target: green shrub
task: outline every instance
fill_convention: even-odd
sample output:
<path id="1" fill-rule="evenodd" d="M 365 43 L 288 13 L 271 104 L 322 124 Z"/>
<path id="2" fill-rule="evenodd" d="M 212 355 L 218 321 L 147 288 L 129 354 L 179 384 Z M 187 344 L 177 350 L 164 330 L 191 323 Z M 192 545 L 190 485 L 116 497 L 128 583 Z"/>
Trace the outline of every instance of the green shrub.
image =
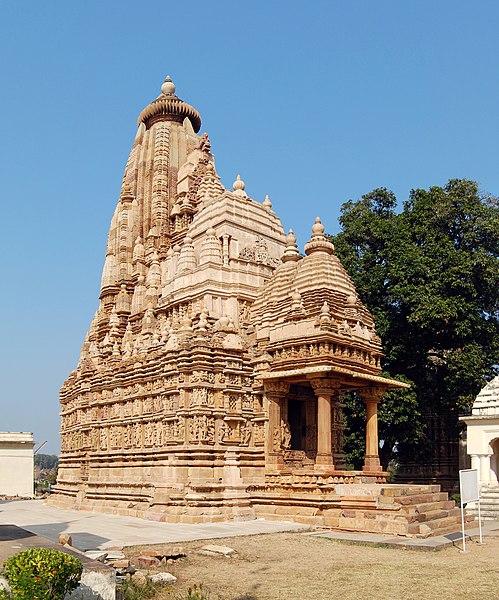
<path id="1" fill-rule="evenodd" d="M 12 595 L 13 599 L 42 600 L 62 600 L 66 594 L 78 587 L 83 568 L 81 562 L 73 556 L 61 551 L 44 548 L 32 548 L 10 557 L 5 564 L 4 572 L 12 589 Z"/>

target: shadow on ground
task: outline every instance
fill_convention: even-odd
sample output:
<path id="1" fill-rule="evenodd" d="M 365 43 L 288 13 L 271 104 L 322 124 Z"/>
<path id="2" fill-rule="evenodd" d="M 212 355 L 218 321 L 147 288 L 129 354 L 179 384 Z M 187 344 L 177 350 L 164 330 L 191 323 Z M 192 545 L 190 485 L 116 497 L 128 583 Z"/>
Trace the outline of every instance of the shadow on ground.
<path id="1" fill-rule="evenodd" d="M 11 525 L 0 525 L 0 541 L 3 540 L 21 539 L 21 537 L 29 537 L 29 533 L 47 538 L 54 542 L 58 542 L 60 533 L 68 533 L 72 539 L 72 546 L 80 550 L 89 550 L 96 549 L 102 544 L 107 542 L 111 539 L 85 532 L 80 532 L 68 531 L 70 523 L 66 522 L 54 523 L 27 525 L 23 526 L 23 530 Z"/>

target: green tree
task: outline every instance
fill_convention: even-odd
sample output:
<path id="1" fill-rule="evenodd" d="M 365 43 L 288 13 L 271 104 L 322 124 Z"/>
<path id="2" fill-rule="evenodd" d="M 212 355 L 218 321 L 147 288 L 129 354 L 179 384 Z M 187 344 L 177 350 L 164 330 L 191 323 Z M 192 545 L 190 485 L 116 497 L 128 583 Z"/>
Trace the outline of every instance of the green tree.
<path id="1" fill-rule="evenodd" d="M 58 463 L 58 456 L 54 455 L 43 454 L 35 454 L 34 460 L 34 464 L 42 469 L 53 469 L 57 467 Z"/>
<path id="2" fill-rule="evenodd" d="M 428 190 L 414 189 L 398 214 L 396 197 L 386 189 L 377 189 L 355 202 L 350 201 L 343 205 L 340 220 L 342 231 L 332 238 L 337 253 L 354 282 L 361 298 L 375 318 L 378 332 L 383 341 L 385 357 L 384 368 L 391 377 L 404 377 L 413 387 L 406 391 L 393 391 L 386 395 L 380 411 L 380 437 L 384 442 L 381 452 L 385 464 L 394 456 L 402 461 L 431 459 L 457 442 L 459 433 L 458 413 L 468 409 L 479 390 L 495 373 L 499 360 L 499 207 L 496 199 L 480 193 L 476 183 L 468 180 L 452 180 L 444 187 L 432 187 Z M 347 403 L 347 447 L 355 464 L 363 440 L 353 430 L 361 416 L 357 403 Z"/>

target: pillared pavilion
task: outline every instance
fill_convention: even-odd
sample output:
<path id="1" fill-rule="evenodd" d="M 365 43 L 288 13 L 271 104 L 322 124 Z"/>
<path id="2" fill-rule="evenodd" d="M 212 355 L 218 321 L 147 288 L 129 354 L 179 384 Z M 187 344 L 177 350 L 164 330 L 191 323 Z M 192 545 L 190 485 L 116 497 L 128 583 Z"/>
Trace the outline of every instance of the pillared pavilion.
<path id="1" fill-rule="evenodd" d="M 437 486 L 389 486 L 378 456 L 377 406 L 387 388 L 404 385 L 380 376 L 381 345 L 372 319 L 325 235 L 320 218 L 312 225 L 311 236 L 301 256 L 292 230 L 286 235 L 268 197 L 260 202 L 249 196 L 239 175 L 230 191 L 224 188 L 217 173 L 208 134 L 198 135 L 202 122 L 197 110 L 176 96 L 174 83 L 167 77 L 158 96 L 139 115 L 137 133 L 125 169 L 121 191 L 109 231 L 99 304 L 84 342 L 79 363 L 60 390 L 62 448 L 58 481 L 51 504 L 183 522 L 269 517 L 368 531 L 422 535 L 421 525 L 400 498 L 417 497 L 413 502 L 446 502 Z M 366 406 L 366 452 L 362 471 L 344 469 L 342 393 L 355 390 Z M 449 502 L 436 517 L 435 530 L 456 520 Z"/>

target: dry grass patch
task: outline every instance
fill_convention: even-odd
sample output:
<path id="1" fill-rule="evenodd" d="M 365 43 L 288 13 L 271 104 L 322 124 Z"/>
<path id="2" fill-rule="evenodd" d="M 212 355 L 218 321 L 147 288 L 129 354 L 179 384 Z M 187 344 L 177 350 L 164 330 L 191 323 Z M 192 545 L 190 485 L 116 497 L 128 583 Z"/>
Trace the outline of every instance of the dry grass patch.
<path id="1" fill-rule="evenodd" d="M 457 546 L 436 552 L 429 552 L 350 545 L 323 538 L 297 533 L 282 533 L 186 543 L 181 544 L 188 554 L 187 558 L 162 568 L 174 574 L 178 579 L 172 592 L 161 594 L 158 598 L 185 597 L 186 588 L 201 582 L 212 600 L 349 600 L 363 597 L 378 600 L 414 600 L 418 599 L 459 600 L 496 600 L 499 596 L 499 538 L 486 538 L 483 546 L 473 542 L 467 544 L 468 553 L 462 554 Z M 204 556 L 198 552 L 208 543 L 227 545 L 236 550 L 238 554 L 230 558 L 219 556 Z M 130 554 L 137 555 L 135 549 Z"/>

